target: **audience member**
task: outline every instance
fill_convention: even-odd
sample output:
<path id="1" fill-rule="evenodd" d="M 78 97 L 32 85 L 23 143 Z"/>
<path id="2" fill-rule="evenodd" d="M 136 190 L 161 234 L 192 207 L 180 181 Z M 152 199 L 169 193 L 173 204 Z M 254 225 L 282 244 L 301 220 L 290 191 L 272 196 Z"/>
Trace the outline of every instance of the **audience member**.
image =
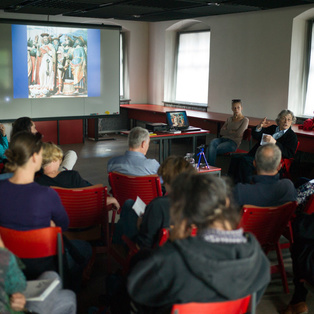
<path id="1" fill-rule="evenodd" d="M 60 165 L 63 159 L 63 153 L 61 148 L 56 145 L 52 143 L 43 143 L 43 158 L 42 162 L 43 174 L 37 177 L 35 181 L 41 185 L 48 186 L 55 186 L 65 188 L 79 188 L 91 186 L 93 185 L 91 183 L 83 179 L 77 171 L 73 170 L 64 171 L 60 171 Z M 121 208 L 118 201 L 113 197 L 107 196 L 107 205 L 113 205 L 117 209 Z"/>
<path id="2" fill-rule="evenodd" d="M 38 313 L 57 314 L 76 314 L 76 296 L 71 290 L 62 290 L 61 280 L 57 273 L 53 272 L 45 272 L 37 279 L 40 280 L 57 278 L 60 282 L 54 290 L 42 301 L 28 301 L 27 303 L 23 292 L 26 287 L 26 280 L 24 275 L 20 268 L 16 258 L 10 251 L 5 248 L 0 237 L 0 313 L 20 313 L 26 309 L 30 311 Z"/>
<path id="3" fill-rule="evenodd" d="M 111 172 L 117 172 L 128 175 L 141 176 L 156 174 L 159 167 L 159 163 L 154 159 L 147 159 L 145 156 L 148 150 L 150 142 L 149 132 L 145 129 L 140 127 L 134 127 L 130 132 L 128 138 L 128 144 L 129 148 L 124 155 L 111 158 L 108 163 L 107 168 L 108 173 Z"/>
<path id="4" fill-rule="evenodd" d="M 258 206 L 278 206 L 290 201 L 296 201 L 297 197 L 297 192 L 291 180 L 287 179 L 280 179 L 278 172 L 281 167 L 281 152 L 278 146 L 274 144 L 265 144 L 257 149 L 253 163 L 256 168 L 257 173 L 258 174 L 252 177 L 253 184 L 247 184 L 239 183 L 235 186 L 234 191 L 235 199 L 241 207 L 246 204 Z"/>
<path id="5" fill-rule="evenodd" d="M 177 176 L 171 186 L 171 205 L 170 212 L 171 220 L 174 226 L 171 232 L 171 240 L 162 247 L 156 249 L 151 256 L 135 264 L 128 278 L 128 292 L 135 305 L 146 313 L 159 313 L 167 309 L 169 313 L 173 304 L 192 302 L 214 302 L 238 299 L 256 292 L 259 301 L 270 280 L 269 262 L 257 241 L 252 234 L 244 234 L 242 229 L 236 229 L 239 219 L 238 210 L 233 207 L 232 197 L 228 186 L 223 179 L 207 175 L 184 173 Z M 189 236 L 193 226 L 198 227 L 198 235 L 194 237 Z"/>
<path id="6" fill-rule="evenodd" d="M 42 186 L 34 182 L 34 174 L 41 168 L 42 160 L 42 145 L 40 133 L 33 134 L 28 132 L 21 132 L 12 137 L 9 147 L 6 152 L 7 159 L 6 168 L 15 174 L 9 179 L 0 181 L 0 225 L 4 227 L 19 230 L 29 230 L 43 228 L 51 226 L 59 226 L 64 230 L 68 229 L 69 220 L 64 208 L 57 193 L 51 188 Z M 89 244 L 83 241 L 76 240 L 68 241 L 64 237 L 67 266 L 69 271 L 67 275 L 75 279 L 79 278 L 78 274 L 82 271 L 90 258 L 92 252 Z M 36 278 L 43 272 L 47 270 L 55 270 L 56 265 L 52 259 L 48 258 L 46 259 L 25 259 L 23 260 L 26 265 L 25 273 L 28 279 L 32 279 Z"/>
<path id="7" fill-rule="evenodd" d="M 8 147 L 8 142 L 5 130 L 5 126 L 2 124 L 0 124 L 0 161 L 1 163 L 5 161 L 6 160 L 6 156 L 4 154 L 6 150 Z"/>
<path id="8" fill-rule="evenodd" d="M 294 242 L 291 251 L 294 278 L 293 280 L 295 288 L 293 296 L 287 309 L 281 312 L 284 314 L 299 314 L 308 313 L 308 308 L 306 302 L 306 298 L 308 292 L 304 284 L 304 279 L 312 285 L 314 285 L 314 214 L 309 215 L 304 213 L 298 213 L 297 216 L 292 223 L 293 229 Z"/>
<path id="9" fill-rule="evenodd" d="M 158 174 L 163 180 L 166 191 L 166 195 L 154 199 L 148 204 L 142 217 L 138 217 L 136 213 L 132 208 L 135 200 L 130 200 L 126 201 L 122 208 L 121 215 L 114 232 L 114 242 L 119 244 L 122 234 L 126 235 L 136 243 L 139 248 L 152 248 L 157 243 L 160 230 L 163 228 L 170 228 L 170 202 L 168 194 L 171 190 L 171 184 L 174 178 L 180 173 L 187 171 L 195 171 L 195 168 L 186 160 L 182 157 L 170 156 L 163 162 L 158 170 Z"/>
<path id="10" fill-rule="evenodd" d="M 216 158 L 217 154 L 224 154 L 230 152 L 235 152 L 241 143 L 244 131 L 248 128 L 249 119 L 243 116 L 242 111 L 242 103 L 240 99 L 232 99 L 232 106 L 233 116 L 229 117 L 220 130 L 220 134 L 222 137 L 214 139 L 210 142 L 209 146 L 206 152 L 207 158 L 209 165 L 215 166 Z"/>
<path id="11" fill-rule="evenodd" d="M 281 150 L 283 158 L 292 158 L 296 151 L 298 142 L 297 137 L 293 130 L 291 129 L 291 125 L 295 122 L 296 118 L 290 110 L 282 110 L 278 115 L 276 120 L 277 126 L 275 125 L 267 126 L 270 124 L 265 117 L 252 131 L 252 137 L 258 141 L 256 145 L 250 150 L 248 154 L 242 155 L 236 155 L 231 158 L 228 174 L 233 178 L 235 183 L 241 182 L 244 183 L 250 183 L 251 177 L 254 171 L 253 162 L 255 154 L 259 146 L 268 143 L 276 144 Z"/>
<path id="12" fill-rule="evenodd" d="M 31 133 L 35 134 L 38 132 L 36 128 L 35 123 L 28 117 L 22 117 L 14 121 L 12 124 L 11 138 L 12 137 L 17 133 L 23 131 L 31 132 Z M 65 153 L 65 154 L 59 169 L 60 169 L 60 171 L 68 170 L 72 170 L 77 160 L 77 155 L 75 151 L 71 150 L 70 150 Z"/>

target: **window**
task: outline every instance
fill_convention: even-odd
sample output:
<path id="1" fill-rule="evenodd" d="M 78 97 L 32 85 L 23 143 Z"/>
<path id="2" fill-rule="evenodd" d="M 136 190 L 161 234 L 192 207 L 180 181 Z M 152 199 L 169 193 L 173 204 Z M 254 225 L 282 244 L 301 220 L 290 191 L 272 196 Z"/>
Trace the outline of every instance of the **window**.
<path id="1" fill-rule="evenodd" d="M 306 93 L 304 111 L 303 115 L 313 116 L 314 112 L 314 29 L 313 24 L 314 22 L 312 22 L 311 33 L 311 40 L 309 45 L 310 49 L 309 51 L 310 53 L 309 59 L 308 76 L 307 80 Z"/>
<path id="2" fill-rule="evenodd" d="M 199 32 L 179 33 L 178 48 L 175 81 L 175 102 L 185 102 L 203 104 L 207 106 L 208 100 L 209 65 L 210 51 L 210 31 L 203 31 Z"/>
<path id="3" fill-rule="evenodd" d="M 124 50 L 123 35 L 124 34 L 120 33 L 120 99 L 123 99 L 124 97 Z"/>

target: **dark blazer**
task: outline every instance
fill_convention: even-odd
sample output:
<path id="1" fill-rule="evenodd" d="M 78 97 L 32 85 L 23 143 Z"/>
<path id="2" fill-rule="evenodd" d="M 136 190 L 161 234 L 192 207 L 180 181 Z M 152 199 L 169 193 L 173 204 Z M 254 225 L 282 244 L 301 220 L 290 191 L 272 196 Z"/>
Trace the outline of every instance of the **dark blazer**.
<path id="1" fill-rule="evenodd" d="M 280 149 L 282 153 L 282 157 L 285 158 L 293 158 L 297 149 L 298 141 L 297 137 L 294 131 L 290 127 L 284 134 L 284 135 L 277 140 L 276 144 Z M 263 133 L 266 134 L 273 135 L 276 131 L 277 125 L 271 125 L 270 127 L 264 128 L 259 132 L 256 131 L 256 127 L 255 126 L 252 130 L 252 134 L 253 138 L 257 140 L 259 142 L 249 151 L 248 155 L 254 157 L 257 150 L 260 145 L 261 138 Z"/>

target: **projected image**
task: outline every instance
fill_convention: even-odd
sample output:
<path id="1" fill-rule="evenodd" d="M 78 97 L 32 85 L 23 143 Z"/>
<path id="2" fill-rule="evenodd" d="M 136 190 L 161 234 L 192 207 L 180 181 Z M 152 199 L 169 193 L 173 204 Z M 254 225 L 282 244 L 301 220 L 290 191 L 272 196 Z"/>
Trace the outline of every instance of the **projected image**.
<path id="1" fill-rule="evenodd" d="M 184 117 L 183 113 L 171 113 L 171 121 L 173 126 L 176 127 L 182 127 L 186 125 L 185 117 Z"/>
<path id="2" fill-rule="evenodd" d="M 88 97 L 87 78 L 87 53 L 88 33 L 87 29 L 64 28 L 60 27 L 27 26 L 27 54 L 28 84 L 29 98 L 36 98 L 49 97 L 53 98 L 64 97 Z"/>

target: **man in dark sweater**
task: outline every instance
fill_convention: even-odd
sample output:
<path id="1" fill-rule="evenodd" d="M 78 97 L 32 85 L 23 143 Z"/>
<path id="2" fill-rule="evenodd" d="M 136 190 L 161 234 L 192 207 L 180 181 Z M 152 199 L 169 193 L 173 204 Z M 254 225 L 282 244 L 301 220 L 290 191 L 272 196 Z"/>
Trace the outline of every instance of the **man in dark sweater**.
<path id="1" fill-rule="evenodd" d="M 293 158 L 298 144 L 297 136 L 291 128 L 296 119 L 293 113 L 289 110 L 282 110 L 278 115 L 276 119 L 277 125 L 270 125 L 265 117 L 257 126 L 252 129 L 252 136 L 257 142 L 255 146 L 250 150 L 248 154 L 236 154 L 231 158 L 228 175 L 233 178 L 235 183 L 251 183 L 251 177 L 254 171 L 253 161 L 258 147 L 266 143 L 271 143 L 276 145 L 280 150 L 283 158 Z"/>
<path id="2" fill-rule="evenodd" d="M 277 145 L 273 144 L 265 144 L 257 149 L 253 163 L 257 171 L 257 175 L 252 177 L 253 184 L 247 184 L 239 183 L 235 186 L 234 191 L 235 199 L 241 207 L 245 204 L 259 206 L 278 206 L 290 201 L 295 201 L 297 197 L 297 192 L 292 182 L 288 179 L 280 179 L 278 172 L 281 167 L 281 151 Z"/>

